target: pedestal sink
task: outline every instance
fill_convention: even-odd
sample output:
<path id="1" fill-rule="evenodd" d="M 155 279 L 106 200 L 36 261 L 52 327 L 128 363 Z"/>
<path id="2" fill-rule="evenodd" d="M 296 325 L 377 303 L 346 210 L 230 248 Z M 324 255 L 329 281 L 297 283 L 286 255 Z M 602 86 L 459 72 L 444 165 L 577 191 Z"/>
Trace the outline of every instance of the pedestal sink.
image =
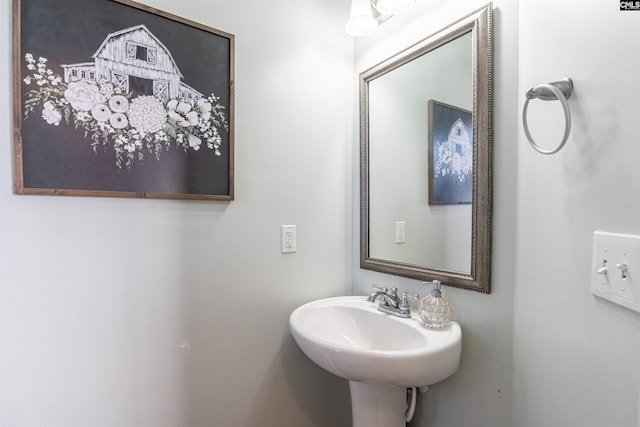
<path id="1" fill-rule="evenodd" d="M 426 387 L 445 379 L 458 371 L 461 352 L 461 327 L 454 321 L 448 328 L 441 330 L 431 330 L 423 326 L 419 318 L 414 314 L 412 318 L 404 319 L 380 312 L 376 304 L 369 302 L 365 296 L 348 296 L 323 299 L 304 304 L 292 312 L 289 322 L 291 333 L 302 351 L 316 364 L 335 375 L 349 380 L 353 414 L 353 427 L 401 427 L 406 425 L 407 389 Z"/>

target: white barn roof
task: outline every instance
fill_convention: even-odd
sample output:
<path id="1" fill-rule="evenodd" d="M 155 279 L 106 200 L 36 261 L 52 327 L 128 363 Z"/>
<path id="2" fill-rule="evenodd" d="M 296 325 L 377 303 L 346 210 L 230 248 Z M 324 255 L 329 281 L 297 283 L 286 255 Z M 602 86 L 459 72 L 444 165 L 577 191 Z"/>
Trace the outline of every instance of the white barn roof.
<path id="1" fill-rule="evenodd" d="M 177 65 L 170 52 L 162 42 L 152 33 L 148 29 L 144 24 L 139 25 L 127 28 L 108 34 L 100 46 L 92 56 L 92 58 L 97 58 L 106 45 L 110 39 L 121 36 L 127 33 L 136 31 L 141 29 L 145 31 L 164 51 L 169 57 L 173 65 L 182 79 L 184 77 Z"/>

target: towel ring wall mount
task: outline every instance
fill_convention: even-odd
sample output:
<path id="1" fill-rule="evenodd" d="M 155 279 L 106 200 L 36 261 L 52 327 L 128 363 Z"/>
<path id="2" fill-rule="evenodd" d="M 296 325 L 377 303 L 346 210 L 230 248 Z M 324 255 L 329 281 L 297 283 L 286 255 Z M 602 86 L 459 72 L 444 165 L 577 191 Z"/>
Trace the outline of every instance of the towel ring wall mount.
<path id="1" fill-rule="evenodd" d="M 567 100 L 571 96 L 573 89 L 573 83 L 571 79 L 567 77 L 559 81 L 538 85 L 528 90 L 525 95 L 526 98 L 523 109 L 523 125 L 526 137 L 533 148 L 541 154 L 554 154 L 563 148 L 566 143 L 570 133 L 571 125 L 571 115 Z M 540 99 L 546 101 L 560 100 L 564 112 L 565 120 L 565 131 L 562 139 L 560 143 L 556 148 L 550 149 L 543 149 L 536 144 L 530 133 L 528 125 L 527 116 L 528 105 L 531 99 Z"/>

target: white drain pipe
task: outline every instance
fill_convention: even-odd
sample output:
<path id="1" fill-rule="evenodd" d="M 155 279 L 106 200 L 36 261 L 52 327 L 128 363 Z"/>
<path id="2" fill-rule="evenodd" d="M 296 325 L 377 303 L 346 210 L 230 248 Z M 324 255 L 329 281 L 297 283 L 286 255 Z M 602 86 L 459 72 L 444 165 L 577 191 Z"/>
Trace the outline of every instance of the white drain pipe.
<path id="1" fill-rule="evenodd" d="M 417 390 L 415 386 L 411 388 L 407 388 L 407 410 L 405 419 L 408 424 L 413 418 L 415 411 L 417 396 Z"/>

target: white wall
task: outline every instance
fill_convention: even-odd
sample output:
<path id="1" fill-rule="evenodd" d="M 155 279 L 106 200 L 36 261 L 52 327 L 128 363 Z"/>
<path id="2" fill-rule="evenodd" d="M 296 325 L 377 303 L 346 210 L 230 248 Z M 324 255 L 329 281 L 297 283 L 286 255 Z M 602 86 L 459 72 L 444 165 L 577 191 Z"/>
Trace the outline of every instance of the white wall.
<path id="1" fill-rule="evenodd" d="M 568 427 L 637 426 L 640 370 L 640 315 L 592 296 L 590 290 L 592 233 L 596 230 L 640 234 L 640 149 L 637 128 L 640 108 L 640 12 L 621 12 L 616 1 L 520 0 L 519 110 L 523 104 L 525 91 L 532 86 L 570 76 L 576 86 L 569 102 L 573 120 L 571 135 L 564 149 L 554 156 L 539 155 L 528 145 L 520 125 L 518 140 L 518 212 L 516 284 L 514 311 L 514 427 Z M 530 103 L 530 129 L 539 144 L 549 148 L 561 140 L 563 129 L 563 117 L 559 103 Z"/>
<path id="2" fill-rule="evenodd" d="M 429 394 L 420 396 L 419 406 L 412 426 L 458 427 L 463 426 L 485 427 L 510 426 L 512 367 L 512 313 L 514 270 L 515 199 L 517 114 L 517 1 L 494 1 L 494 108 L 495 114 L 494 157 L 494 203 L 493 292 L 488 295 L 446 287 L 443 292 L 454 307 L 454 317 L 463 326 L 463 352 L 461 369 L 453 377 L 433 386 Z M 464 6 L 440 0 L 418 3 L 410 16 L 397 16 L 383 25 L 375 35 L 356 41 L 356 72 L 360 72 L 415 42 L 423 39 L 464 15 L 487 3 L 483 1 L 465 2 Z M 355 226 L 353 255 L 354 271 L 354 294 L 367 294 L 374 283 L 391 286 L 425 295 L 431 288 L 421 286 L 420 282 L 359 269 L 358 200 L 357 196 L 354 200 L 354 222 Z M 354 172 L 354 193 L 358 193 L 358 179 Z"/>
<path id="3" fill-rule="evenodd" d="M 69 427 L 284 426 L 348 426 L 350 422 L 347 384 L 318 369 L 299 350 L 288 334 L 288 315 L 297 305 L 316 298 L 350 293 L 352 151 L 350 143 L 353 126 L 353 46 L 343 30 L 343 18 L 349 11 L 344 1 L 245 1 L 241 2 L 152 0 L 145 3 L 236 35 L 236 200 L 230 203 L 33 196 L 12 195 L 11 71 L 11 1 L 0 0 L 0 202 L 1 424 L 8 427 L 53 425 Z M 298 225 L 298 253 L 285 255 L 279 253 L 279 225 Z"/>

